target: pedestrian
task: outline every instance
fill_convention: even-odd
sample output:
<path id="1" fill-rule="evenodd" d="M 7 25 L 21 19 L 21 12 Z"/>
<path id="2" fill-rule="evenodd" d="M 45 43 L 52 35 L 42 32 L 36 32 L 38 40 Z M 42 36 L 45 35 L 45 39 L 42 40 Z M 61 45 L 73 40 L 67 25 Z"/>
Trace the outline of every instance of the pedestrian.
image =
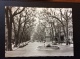
<path id="1" fill-rule="evenodd" d="M 68 39 L 68 43 L 70 46 L 70 39 Z"/>
<path id="2" fill-rule="evenodd" d="M 64 41 L 64 35 L 61 35 L 60 40 L 61 38 L 61 43 L 60 41 L 61 45 Z"/>
<path id="3" fill-rule="evenodd" d="M 44 46 L 45 48 L 45 43 L 46 41 L 44 39 L 43 44 L 44 42 Z"/>
<path id="4" fill-rule="evenodd" d="M 70 39 L 68 37 L 67 44 L 68 45 L 70 45 Z"/>
<path id="5" fill-rule="evenodd" d="M 56 36 L 55 39 L 56 44 L 58 40 Z"/>

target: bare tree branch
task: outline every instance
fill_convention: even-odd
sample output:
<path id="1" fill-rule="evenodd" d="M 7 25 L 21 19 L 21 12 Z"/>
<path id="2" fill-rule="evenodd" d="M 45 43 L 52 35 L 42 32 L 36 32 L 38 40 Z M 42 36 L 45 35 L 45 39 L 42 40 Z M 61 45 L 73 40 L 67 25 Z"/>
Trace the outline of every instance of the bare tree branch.
<path id="1" fill-rule="evenodd" d="M 63 15 L 62 10 L 61 8 L 60 11 L 61 15 L 66 21 L 66 17 Z"/>
<path id="2" fill-rule="evenodd" d="M 17 10 L 20 8 L 18 8 L 13 15 L 14 16 L 21 13 L 21 12 L 25 10 L 25 9 L 24 7 L 21 11 L 17 12 Z"/>

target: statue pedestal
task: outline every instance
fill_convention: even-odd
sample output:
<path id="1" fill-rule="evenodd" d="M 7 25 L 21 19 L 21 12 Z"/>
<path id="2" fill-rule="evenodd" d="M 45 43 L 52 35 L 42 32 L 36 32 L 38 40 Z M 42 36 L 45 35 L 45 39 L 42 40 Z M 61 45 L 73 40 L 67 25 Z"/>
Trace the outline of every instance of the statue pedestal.
<path id="1" fill-rule="evenodd" d="M 38 46 L 38 50 L 56 50 L 61 49 L 57 46 L 51 46 L 47 45 L 49 46 Z"/>

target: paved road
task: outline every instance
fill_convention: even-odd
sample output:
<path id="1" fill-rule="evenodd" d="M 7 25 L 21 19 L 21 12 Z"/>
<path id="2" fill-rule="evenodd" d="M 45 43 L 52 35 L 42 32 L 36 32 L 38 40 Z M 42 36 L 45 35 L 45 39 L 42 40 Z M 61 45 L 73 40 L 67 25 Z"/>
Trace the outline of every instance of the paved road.
<path id="1" fill-rule="evenodd" d="M 6 51 L 5 56 L 6 57 L 24 57 L 37 56 L 73 56 L 74 52 L 73 54 L 73 48 L 69 46 L 63 45 L 58 45 L 60 48 L 60 50 L 38 50 L 37 47 L 39 46 L 43 46 L 44 44 L 39 42 L 35 42 L 31 43 L 31 41 L 29 44 L 22 48 L 19 48 L 13 51 Z"/>

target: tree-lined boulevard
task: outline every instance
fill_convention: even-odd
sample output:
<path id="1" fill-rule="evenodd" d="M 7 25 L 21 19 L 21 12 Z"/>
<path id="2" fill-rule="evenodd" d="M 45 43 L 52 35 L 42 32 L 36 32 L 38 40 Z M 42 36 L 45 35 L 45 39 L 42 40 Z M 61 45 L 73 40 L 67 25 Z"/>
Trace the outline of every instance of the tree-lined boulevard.
<path id="1" fill-rule="evenodd" d="M 23 7 L 9 6 L 5 6 L 5 56 L 8 57 L 14 57 L 19 56 L 19 57 L 23 56 L 27 57 L 25 56 L 40 56 L 38 55 L 43 56 L 60 56 L 58 55 L 63 56 L 73 56 L 73 28 L 72 12 L 72 8 L 46 8 L 30 7 Z M 40 51 L 39 48 L 38 50 L 39 46 L 41 46 Z M 55 50 L 56 47 L 59 50 Z M 49 47 L 49 49 L 47 48 L 45 47 Z M 45 50 L 48 49 L 48 51 Z"/>

